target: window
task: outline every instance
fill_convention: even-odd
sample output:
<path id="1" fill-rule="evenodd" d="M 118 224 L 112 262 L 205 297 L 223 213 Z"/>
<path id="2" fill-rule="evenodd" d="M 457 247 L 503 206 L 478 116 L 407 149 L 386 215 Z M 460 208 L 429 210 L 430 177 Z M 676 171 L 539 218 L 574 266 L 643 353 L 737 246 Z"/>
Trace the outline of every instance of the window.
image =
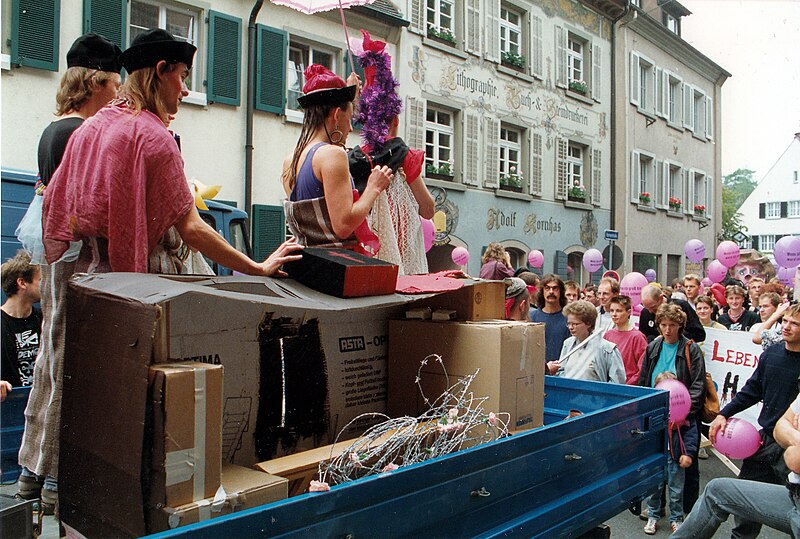
<path id="1" fill-rule="evenodd" d="M 765 218 L 770 219 L 776 219 L 780 218 L 780 202 L 766 202 L 766 209 Z"/>
<path id="2" fill-rule="evenodd" d="M 426 164 L 426 174 L 440 174 L 453 177 L 454 173 L 453 145 L 454 139 L 454 113 L 446 110 L 428 106 L 426 113 L 425 136 Z"/>
<path id="3" fill-rule="evenodd" d="M 641 0 L 631 0 L 631 5 L 635 7 L 641 7 Z"/>
<path id="4" fill-rule="evenodd" d="M 706 199 L 706 185 L 707 179 L 704 173 L 699 172 L 695 172 L 693 179 L 693 199 L 694 207 L 703 206 L 703 208 L 707 208 Z"/>
<path id="5" fill-rule="evenodd" d="M 800 182 L 799 177 L 799 173 L 798 171 L 794 171 L 793 174 L 793 184 L 797 184 Z"/>
<path id="6" fill-rule="evenodd" d="M 770 234 L 768 235 L 759 235 L 759 250 L 767 252 L 773 252 L 776 239 L 774 234 Z"/>
<path id="7" fill-rule="evenodd" d="M 669 198 L 675 198 L 682 199 L 682 191 L 681 187 L 682 171 L 680 166 L 669 164 L 668 181 L 668 185 L 667 189 Z"/>
<path id="8" fill-rule="evenodd" d="M 556 85 L 563 88 L 568 88 L 573 94 L 577 94 L 597 101 L 601 101 L 602 54 L 601 45 L 591 42 L 589 37 L 560 26 L 555 26 L 556 50 Z"/>
<path id="9" fill-rule="evenodd" d="M 517 11 L 502 5 L 500 13 L 500 45 L 501 53 L 508 53 L 516 55 L 520 55 L 522 50 L 522 14 Z"/>
<path id="10" fill-rule="evenodd" d="M 631 57 L 630 74 L 631 79 L 630 100 L 632 104 L 636 105 L 639 111 L 654 114 L 656 109 L 655 104 L 656 95 L 655 88 L 656 83 L 654 62 L 636 53 L 632 53 Z"/>
<path id="11" fill-rule="evenodd" d="M 682 105 L 681 89 L 682 81 L 669 73 L 668 78 L 667 109 L 666 112 L 669 123 L 672 124 L 679 125 L 682 117 L 681 105 Z"/>
<path id="12" fill-rule="evenodd" d="M 302 94 L 303 74 L 307 66 L 313 64 L 321 64 L 332 71 L 336 72 L 335 63 L 337 56 L 333 50 L 323 48 L 319 46 L 302 43 L 290 38 L 287 68 L 287 109 L 298 111 L 302 110 L 297 100 Z"/>
<path id="13" fill-rule="evenodd" d="M 162 2 L 146 2 L 138 0 L 131 0 L 130 5 L 129 42 L 145 31 L 152 28 L 160 28 L 166 30 L 179 40 L 194 44 L 199 50 L 197 24 L 202 21 L 199 10 L 188 6 Z M 197 73 L 198 60 L 197 55 L 194 60 L 194 67 L 186 81 L 187 88 L 191 91 L 200 87 L 199 80 Z"/>
<path id="14" fill-rule="evenodd" d="M 568 38 L 567 59 L 568 78 L 570 82 L 585 82 L 584 77 L 584 43 L 571 33 Z"/>
<path id="15" fill-rule="evenodd" d="M 585 195 L 586 191 L 583 176 L 583 170 L 584 166 L 583 161 L 584 155 L 583 150 L 583 146 L 570 141 L 568 146 L 567 165 L 567 180 L 574 197 L 585 199 Z"/>
<path id="16" fill-rule="evenodd" d="M 501 124 L 500 130 L 499 147 L 499 168 L 500 188 L 520 192 L 523 190 L 524 177 L 523 171 L 520 166 L 522 159 L 522 148 L 523 132 L 519 129 Z"/>
<path id="17" fill-rule="evenodd" d="M 450 42 L 451 44 L 455 45 L 455 10 L 453 0 L 426 0 L 427 36 Z"/>
<path id="18" fill-rule="evenodd" d="M 706 137 L 706 98 L 704 94 L 696 89 L 695 89 L 693 94 L 694 103 L 693 107 L 694 117 L 693 123 L 694 127 L 693 131 L 698 137 Z"/>
<path id="19" fill-rule="evenodd" d="M 649 268 L 659 272 L 660 268 L 660 261 L 661 255 L 645 253 L 638 253 L 634 252 L 632 259 L 633 271 L 645 274 Z"/>
<path id="20" fill-rule="evenodd" d="M 654 189 L 654 170 L 655 162 L 654 157 L 640 153 L 638 166 L 639 168 L 637 176 L 638 182 L 639 204 L 647 206 L 655 206 L 655 201 L 656 193 Z"/>
<path id="21" fill-rule="evenodd" d="M 596 205 L 600 204 L 602 195 L 601 184 L 602 178 L 601 169 L 602 157 L 600 149 L 593 149 L 587 144 L 580 141 L 558 138 L 556 146 L 556 174 L 555 199 L 566 200 Z M 534 136 L 534 146 L 533 151 L 535 156 L 537 142 Z"/>
<path id="22" fill-rule="evenodd" d="M 667 29 L 676 34 L 680 34 L 679 28 L 679 24 L 678 19 L 669 14 L 665 14 L 664 18 Z"/>
<path id="23" fill-rule="evenodd" d="M 800 200 L 796 200 L 792 201 L 788 201 L 787 217 L 791 218 L 795 218 L 800 217 Z"/>

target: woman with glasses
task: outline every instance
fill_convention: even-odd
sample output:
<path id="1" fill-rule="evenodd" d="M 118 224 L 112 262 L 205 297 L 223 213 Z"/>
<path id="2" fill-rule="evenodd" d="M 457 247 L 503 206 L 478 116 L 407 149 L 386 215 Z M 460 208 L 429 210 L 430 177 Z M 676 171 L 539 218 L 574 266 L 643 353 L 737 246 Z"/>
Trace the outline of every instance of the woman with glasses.
<path id="1" fill-rule="evenodd" d="M 563 310 L 567 320 L 567 327 L 571 336 L 564 342 L 558 362 L 558 370 L 556 375 L 568 378 L 618 383 L 625 384 L 626 378 L 625 370 L 621 355 L 615 344 L 603 339 L 599 332 L 595 333 L 594 328 L 598 313 L 595 307 L 587 301 L 580 300 L 566 305 Z"/>

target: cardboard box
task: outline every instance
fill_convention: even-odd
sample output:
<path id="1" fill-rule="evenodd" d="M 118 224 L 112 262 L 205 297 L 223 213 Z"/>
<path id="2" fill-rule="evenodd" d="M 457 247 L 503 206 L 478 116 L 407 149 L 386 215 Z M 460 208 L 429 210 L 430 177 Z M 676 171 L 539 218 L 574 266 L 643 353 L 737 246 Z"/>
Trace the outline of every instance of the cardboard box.
<path id="1" fill-rule="evenodd" d="M 302 253 L 302 259 L 285 264 L 284 269 L 291 277 L 315 290 L 338 297 L 345 298 L 394 294 L 399 270 L 398 266 L 345 249 L 329 248 L 305 248 Z"/>
<path id="2" fill-rule="evenodd" d="M 421 361 L 432 353 L 442 357 L 450 385 L 480 370 L 469 389 L 477 397 L 488 397 L 483 406 L 486 412 L 506 412 L 510 414 L 509 430 L 536 428 L 543 424 L 544 372 L 544 326 L 540 324 L 506 321 L 462 322 L 445 322 L 410 320 L 391 320 L 389 326 L 389 378 L 388 413 L 392 418 L 405 415 L 418 416 L 425 410 L 425 405 L 415 381 Z M 421 385 L 426 395 L 432 402 L 447 389 L 447 380 L 438 362 L 430 361 L 422 368 Z"/>
<path id="3" fill-rule="evenodd" d="M 221 467 L 223 367 L 194 362 L 182 362 L 157 365 L 150 368 L 153 439 L 150 500 L 151 505 L 179 506 L 213 496 L 219 487 Z"/>
<path id="4" fill-rule="evenodd" d="M 345 425 L 364 412 L 386 412 L 388 333 L 388 318 L 402 316 L 405 305 L 418 297 L 398 295 L 342 299 L 316 292 L 293 280 L 250 277 L 183 277 L 140 274 L 108 273 L 78 276 L 69 285 L 60 464 L 59 489 L 62 519 L 79 532 L 92 536 L 140 536 L 147 532 L 144 500 L 150 500 L 149 465 L 142 449 L 151 446 L 153 433 L 148 414 L 148 375 L 151 362 L 194 361 L 224 366 L 222 461 L 249 467 L 261 461 L 332 443 Z M 375 422 L 374 418 L 350 424 L 341 437 L 354 438 Z"/>
<path id="5" fill-rule="evenodd" d="M 429 307 L 433 310 L 455 310 L 457 320 L 474 321 L 501 319 L 505 319 L 505 283 L 501 281 L 465 281 L 465 286 L 457 290 L 445 294 L 441 294 L 421 299 L 413 304 L 411 308 Z"/>
<path id="6" fill-rule="evenodd" d="M 213 497 L 177 507 L 162 507 L 150 513 L 149 521 L 149 533 L 155 533 L 198 522 L 282 500 L 287 497 L 287 480 L 264 472 L 233 465 L 224 465 L 221 473 L 222 487 Z"/>

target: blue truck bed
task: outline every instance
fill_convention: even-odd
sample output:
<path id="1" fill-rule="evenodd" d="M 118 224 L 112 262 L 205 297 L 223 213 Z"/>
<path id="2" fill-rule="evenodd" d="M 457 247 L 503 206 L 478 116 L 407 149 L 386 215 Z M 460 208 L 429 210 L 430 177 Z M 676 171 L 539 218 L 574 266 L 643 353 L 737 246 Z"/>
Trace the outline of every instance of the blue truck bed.
<path id="1" fill-rule="evenodd" d="M 653 492 L 665 478 L 665 432 L 668 407 L 667 393 L 643 388 L 547 377 L 545 387 L 545 426 L 376 477 L 370 477 L 332 488 L 330 492 L 307 494 L 151 536 L 159 538 L 338 537 L 574 537 L 589 530 Z M 584 415 L 565 420 L 570 410 L 580 410 Z"/>

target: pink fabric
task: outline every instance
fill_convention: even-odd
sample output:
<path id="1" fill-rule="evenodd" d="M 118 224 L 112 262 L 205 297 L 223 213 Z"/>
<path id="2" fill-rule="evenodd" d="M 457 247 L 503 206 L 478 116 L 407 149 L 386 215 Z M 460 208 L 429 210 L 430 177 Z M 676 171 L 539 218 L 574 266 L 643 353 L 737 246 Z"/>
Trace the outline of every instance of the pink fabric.
<path id="1" fill-rule="evenodd" d="M 502 280 L 506 278 L 514 276 L 514 270 L 506 266 L 503 263 L 496 260 L 490 260 L 490 261 L 482 265 L 479 274 L 480 278 L 494 280 Z"/>
<path id="2" fill-rule="evenodd" d="M 457 290 L 464 286 L 464 281 L 446 276 L 444 272 L 434 274 L 412 275 L 404 275 L 398 277 L 396 288 L 396 292 L 404 294 L 417 294 Z"/>
<path id="3" fill-rule="evenodd" d="M 425 152 L 421 149 L 410 149 L 404 160 L 404 165 L 403 165 L 406 176 L 406 181 L 410 186 L 420 175 L 425 156 Z"/>
<path id="4" fill-rule="evenodd" d="M 310 92 L 319 90 L 343 88 L 346 86 L 346 82 L 340 77 L 322 65 L 316 64 L 311 64 L 305 69 L 304 76 L 306 81 L 303 87 L 303 93 L 306 94 Z"/>
<path id="5" fill-rule="evenodd" d="M 617 345 L 617 347 L 622 357 L 626 375 L 626 385 L 638 385 L 639 374 L 644 356 L 647 346 L 647 340 L 643 333 L 635 329 L 628 331 L 620 331 L 612 326 L 603 336 L 604 339 Z"/>
<path id="6" fill-rule="evenodd" d="M 92 237 L 102 237 L 108 240 L 109 262 L 113 271 L 147 272 L 148 255 L 155 247 L 167 229 L 181 220 L 194 206 L 194 198 L 189 188 L 183 169 L 184 163 L 176 143 L 158 117 L 146 110 L 135 116 L 123 103 L 106 107 L 85 122 L 71 137 L 60 165 L 45 193 L 43 212 L 43 239 L 48 264 L 58 260 L 66 250 L 69 241 Z"/>
<path id="7" fill-rule="evenodd" d="M 374 257 L 380 249 L 380 241 L 377 235 L 374 233 L 365 219 L 358 226 L 354 231 L 354 233 L 359 243 L 355 250 L 370 257 Z M 352 189 L 354 203 L 358 201 L 360 196 L 357 190 Z"/>

